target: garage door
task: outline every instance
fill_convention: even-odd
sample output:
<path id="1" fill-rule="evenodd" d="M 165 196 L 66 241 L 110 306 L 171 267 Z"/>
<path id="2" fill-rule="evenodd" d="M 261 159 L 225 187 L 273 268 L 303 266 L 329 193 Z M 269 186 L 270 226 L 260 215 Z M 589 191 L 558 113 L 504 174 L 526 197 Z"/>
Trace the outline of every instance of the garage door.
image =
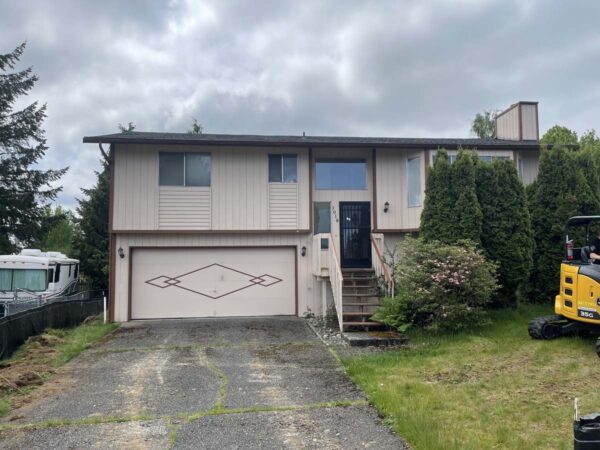
<path id="1" fill-rule="evenodd" d="M 292 315 L 296 313 L 295 299 L 295 251 L 289 248 L 244 248 L 208 249 L 196 248 L 170 249 L 135 249 L 132 253 L 131 319 L 236 316 Z"/>

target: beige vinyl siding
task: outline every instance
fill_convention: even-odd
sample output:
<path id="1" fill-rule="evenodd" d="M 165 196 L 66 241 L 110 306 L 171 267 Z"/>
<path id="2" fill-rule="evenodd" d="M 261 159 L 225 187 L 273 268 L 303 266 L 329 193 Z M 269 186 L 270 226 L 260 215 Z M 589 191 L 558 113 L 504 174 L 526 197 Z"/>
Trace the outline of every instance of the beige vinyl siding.
<path id="1" fill-rule="evenodd" d="M 268 213 L 269 217 L 269 229 L 296 229 L 298 226 L 298 187 L 297 183 L 269 183 Z"/>
<path id="2" fill-rule="evenodd" d="M 270 229 L 268 167 L 268 153 L 292 153 L 298 156 L 297 208 L 290 211 L 287 218 L 281 209 L 276 220 L 284 223 L 278 229 L 309 229 L 309 199 L 310 195 L 308 149 L 300 148 L 296 149 L 274 147 L 260 148 L 205 146 L 194 146 L 119 144 L 116 153 L 115 166 L 114 209 L 113 226 L 114 230 L 154 230 L 163 229 L 167 222 L 166 218 L 160 211 L 160 198 L 158 180 L 158 152 L 198 152 L 211 154 L 211 187 L 204 191 L 195 191 L 189 187 L 182 188 L 194 195 L 198 194 L 202 207 L 203 218 L 208 214 L 209 220 L 208 225 L 197 217 L 192 225 L 185 214 L 170 214 L 169 228 L 180 229 L 241 230 L 266 230 Z M 211 196 L 207 202 L 206 193 Z M 172 222 L 178 216 L 181 220 Z M 194 202 L 196 208 L 201 207 Z"/>
<path id="3" fill-rule="evenodd" d="M 505 113 L 496 119 L 497 131 L 497 135 L 498 139 L 511 140 L 519 140 L 520 136 L 519 123 L 519 104 L 515 104 Z"/>
<path id="4" fill-rule="evenodd" d="M 124 248 L 125 258 L 115 258 L 115 320 L 120 322 L 127 321 L 128 298 L 129 292 L 129 269 L 130 247 L 239 247 L 250 246 L 254 247 L 283 246 L 297 247 L 298 279 L 298 312 L 301 317 L 307 310 L 320 311 L 320 285 L 312 274 L 310 253 L 303 258 L 300 254 L 300 249 L 304 246 L 311 252 L 312 235 L 304 234 L 300 235 L 293 233 L 287 234 L 267 235 L 233 234 L 190 234 L 182 235 L 176 232 L 167 234 L 137 234 L 117 235 L 115 241 L 115 249 Z"/>
<path id="5" fill-rule="evenodd" d="M 112 221 L 113 229 L 132 229 L 136 230 L 151 229 L 158 229 L 158 152 L 150 152 L 138 147 L 117 145 L 114 157 L 114 183 L 113 214 Z"/>
<path id="6" fill-rule="evenodd" d="M 211 219 L 211 188 L 207 187 L 185 187 L 161 186 L 159 189 L 159 229 L 210 229 Z"/>
<path id="7" fill-rule="evenodd" d="M 539 140 L 538 124 L 537 109 L 537 105 L 533 104 L 520 104 L 521 112 L 522 140 Z"/>
<path id="8" fill-rule="evenodd" d="M 418 228 L 424 199 L 425 181 L 425 151 L 405 151 L 394 149 L 378 149 L 376 158 L 377 184 L 377 224 L 379 229 L 411 229 Z M 407 169 L 408 158 L 420 157 L 421 183 L 421 205 L 409 207 L 408 202 Z M 387 214 L 383 210 L 385 202 L 389 202 L 390 206 Z"/>

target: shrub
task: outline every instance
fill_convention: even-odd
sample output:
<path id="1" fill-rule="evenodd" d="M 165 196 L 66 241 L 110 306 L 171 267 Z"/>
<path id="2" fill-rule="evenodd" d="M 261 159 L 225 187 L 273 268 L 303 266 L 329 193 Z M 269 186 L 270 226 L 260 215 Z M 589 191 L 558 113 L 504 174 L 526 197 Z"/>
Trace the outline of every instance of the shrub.
<path id="1" fill-rule="evenodd" d="M 495 263 L 486 260 L 485 256 L 472 242 L 463 241 L 455 245 L 447 245 L 434 241 L 425 241 L 421 239 L 406 238 L 398 246 L 399 259 L 395 269 L 395 276 L 398 292 L 396 297 L 385 299 L 382 306 L 373 318 L 400 331 L 405 331 L 411 327 L 415 327 L 438 330 L 449 330 L 456 331 L 476 325 L 482 325 L 488 323 L 485 309 L 490 303 L 498 287 Z"/>

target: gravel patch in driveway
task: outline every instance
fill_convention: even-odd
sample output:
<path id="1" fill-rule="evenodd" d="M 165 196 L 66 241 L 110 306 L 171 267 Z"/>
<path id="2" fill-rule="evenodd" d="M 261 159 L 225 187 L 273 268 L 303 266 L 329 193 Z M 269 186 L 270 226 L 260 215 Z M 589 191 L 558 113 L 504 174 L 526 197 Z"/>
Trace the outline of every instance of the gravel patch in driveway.
<path id="1" fill-rule="evenodd" d="M 0 448 L 13 450 L 80 449 L 143 449 L 154 450 L 169 448 L 169 430 L 164 420 L 155 420 L 153 421 L 86 425 L 66 426 L 58 428 L 54 427 L 25 431 L 11 431 L 0 433 Z"/>
<path id="2" fill-rule="evenodd" d="M 238 408 L 262 406 L 292 406 L 331 401 L 364 399 L 363 395 L 340 369 L 335 359 L 319 342 L 310 343 L 266 344 L 257 346 L 208 348 L 208 352 L 212 361 L 224 373 L 228 380 L 228 387 L 224 405 L 229 408 Z"/>
<path id="3" fill-rule="evenodd" d="M 401 449 L 406 448 L 396 435 L 384 427 L 380 420 L 369 407 L 338 407 L 289 411 L 251 413 L 208 416 L 184 426 L 178 431 L 174 449 L 250 449 L 277 450 L 286 448 L 303 449 Z"/>
<path id="4" fill-rule="evenodd" d="M 304 321 L 296 317 L 259 317 L 257 318 L 222 318 L 154 320 L 133 321 L 122 325 L 116 333 L 114 338 L 103 347 L 107 349 L 119 349 L 170 346 L 225 346 L 251 344 L 299 342 L 314 342 L 315 338 L 311 333 L 307 333 L 308 328 Z"/>
<path id="5" fill-rule="evenodd" d="M 55 392 L 16 411 L 15 415 L 22 416 L 17 422 L 37 422 L 49 419 L 81 419 L 100 415 L 117 416 L 158 415 L 196 412 L 210 410 L 218 399 L 220 382 L 218 375 L 208 367 L 205 353 L 194 348 L 177 348 L 168 350 L 109 352 L 86 352 L 66 367 L 64 372 L 54 378 L 44 388 Z"/>

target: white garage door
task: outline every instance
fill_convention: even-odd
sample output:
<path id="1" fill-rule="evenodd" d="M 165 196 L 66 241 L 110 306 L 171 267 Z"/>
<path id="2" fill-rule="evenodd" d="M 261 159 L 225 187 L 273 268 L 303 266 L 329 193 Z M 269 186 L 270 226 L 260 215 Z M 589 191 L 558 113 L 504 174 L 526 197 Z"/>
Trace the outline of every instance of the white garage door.
<path id="1" fill-rule="evenodd" d="M 131 319 L 237 316 L 295 315 L 295 251 L 289 248 L 240 248 L 208 249 L 196 248 L 174 249 L 135 249 L 132 253 L 132 284 Z"/>

